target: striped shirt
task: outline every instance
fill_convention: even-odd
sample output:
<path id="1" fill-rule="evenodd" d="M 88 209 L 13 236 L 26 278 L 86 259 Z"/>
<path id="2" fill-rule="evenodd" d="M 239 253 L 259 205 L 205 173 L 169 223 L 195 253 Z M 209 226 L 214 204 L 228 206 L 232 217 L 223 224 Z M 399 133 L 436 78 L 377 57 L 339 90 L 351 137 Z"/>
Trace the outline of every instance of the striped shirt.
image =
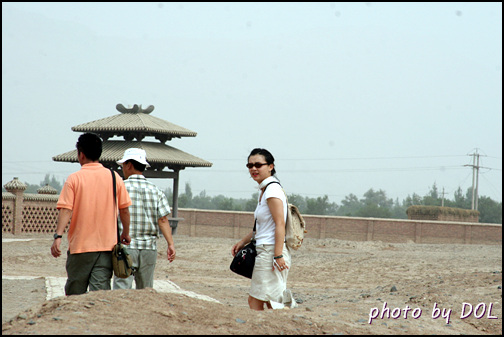
<path id="1" fill-rule="evenodd" d="M 130 175 L 124 183 L 131 199 L 132 204 L 129 208 L 130 216 L 130 232 L 131 242 L 128 247 L 134 249 L 149 249 L 153 250 L 157 249 L 156 243 L 158 236 L 158 219 L 170 213 L 170 208 L 166 196 L 159 188 L 149 181 L 142 175 Z M 122 225 L 119 218 L 120 228 L 122 232 Z"/>

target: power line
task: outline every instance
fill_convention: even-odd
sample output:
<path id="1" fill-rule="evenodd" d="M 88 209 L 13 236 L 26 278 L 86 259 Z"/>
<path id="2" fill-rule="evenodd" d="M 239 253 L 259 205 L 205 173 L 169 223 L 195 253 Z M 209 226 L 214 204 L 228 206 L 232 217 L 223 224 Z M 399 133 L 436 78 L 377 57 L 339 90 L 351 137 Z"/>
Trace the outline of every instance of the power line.
<path id="1" fill-rule="evenodd" d="M 318 170 L 314 169 L 310 170 L 310 172 L 331 172 L 335 173 L 346 172 L 367 172 L 390 171 L 401 171 L 436 170 L 456 169 L 460 169 L 464 167 L 457 165 L 452 166 L 444 166 L 422 167 L 414 167 L 392 168 L 360 168 L 338 169 L 322 169 Z M 20 173 L 27 174 L 45 174 L 49 172 L 45 171 L 24 171 L 20 172 L 20 169 L 16 170 L 18 171 L 8 172 L 3 171 L 3 174 L 16 174 Z M 219 172 L 227 172 L 225 173 L 235 172 L 242 173 L 247 171 L 240 169 L 221 170 L 217 169 L 212 169 L 211 171 L 212 173 Z M 282 173 L 289 173 L 306 172 L 306 169 L 292 170 L 288 169 L 286 170 L 282 170 Z M 72 170 L 68 170 L 64 171 L 52 171 L 49 173 L 63 173 L 72 172 Z M 206 173 L 211 173 L 207 171 Z"/>
<path id="2" fill-rule="evenodd" d="M 310 169 L 310 172 L 331 172 L 333 173 L 348 172 L 352 173 L 357 172 L 367 172 L 390 171 L 407 171 L 430 170 L 436 170 L 459 169 L 463 169 L 463 166 L 457 165 L 452 166 L 444 166 L 422 167 L 384 168 L 360 168 L 338 169 L 339 168 L 331 169 Z M 217 172 L 234 173 L 242 173 L 246 171 L 240 169 L 230 169 L 224 170 L 212 169 L 211 172 L 213 173 Z M 293 170 L 289 169 L 282 169 L 279 173 L 293 173 L 306 172 L 306 169 Z M 205 173 L 210 173 L 209 171 Z"/>
<path id="3" fill-rule="evenodd" d="M 402 159 L 425 158 L 438 158 L 459 157 L 463 157 L 467 155 L 437 155 L 435 156 L 404 156 L 382 157 L 351 157 L 329 158 L 306 158 L 303 160 L 314 161 L 321 161 L 342 160 L 367 160 L 398 159 Z M 242 157 L 238 158 L 210 158 L 206 160 L 213 161 L 217 161 L 215 160 L 224 161 L 241 161 L 245 158 Z M 298 161 L 300 158 L 280 158 L 281 161 Z M 491 157 L 494 158 L 496 157 Z"/>
<path id="4" fill-rule="evenodd" d="M 494 184 L 487 179 L 483 173 L 482 175 L 481 175 L 483 179 L 487 182 L 488 182 L 488 183 L 487 187 L 488 186 L 492 189 L 496 196 L 500 195 L 502 194 L 502 190 L 500 193 L 494 188 Z M 496 199 L 498 200 L 498 196 Z"/>

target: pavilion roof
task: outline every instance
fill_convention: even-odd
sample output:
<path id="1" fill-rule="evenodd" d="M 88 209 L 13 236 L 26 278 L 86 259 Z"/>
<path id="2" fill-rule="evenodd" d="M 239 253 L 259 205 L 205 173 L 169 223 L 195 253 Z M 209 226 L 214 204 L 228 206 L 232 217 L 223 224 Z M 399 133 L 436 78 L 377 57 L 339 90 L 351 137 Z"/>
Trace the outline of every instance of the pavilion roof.
<path id="1" fill-rule="evenodd" d="M 100 158 L 100 162 L 109 164 L 111 166 L 117 166 L 116 162 L 122 158 L 125 150 L 129 148 L 140 148 L 146 151 L 147 162 L 152 166 L 148 170 L 156 169 L 161 170 L 165 167 L 172 169 L 176 168 L 193 167 L 211 167 L 212 163 L 180 150 L 162 143 L 141 141 L 108 141 L 103 141 L 102 148 L 102 154 Z M 78 162 L 77 149 L 53 157 L 53 161 L 72 162 Z"/>
<path id="2" fill-rule="evenodd" d="M 70 129 L 77 132 L 92 132 L 97 134 L 105 140 L 115 136 L 122 136 L 126 140 L 132 140 L 135 138 L 140 141 L 145 137 L 152 136 L 159 140 L 163 143 L 173 138 L 190 137 L 195 137 L 198 133 L 151 115 L 149 114 L 155 109 L 152 105 L 143 110 L 141 106 L 135 105 L 131 108 L 126 108 L 121 104 L 117 104 L 116 109 L 122 113 L 108 117 L 74 126 Z"/>

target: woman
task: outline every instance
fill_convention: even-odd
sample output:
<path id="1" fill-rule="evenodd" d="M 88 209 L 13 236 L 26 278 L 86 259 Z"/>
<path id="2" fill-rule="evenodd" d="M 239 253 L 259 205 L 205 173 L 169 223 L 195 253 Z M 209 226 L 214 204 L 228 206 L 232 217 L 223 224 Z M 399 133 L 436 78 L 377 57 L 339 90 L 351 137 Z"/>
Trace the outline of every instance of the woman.
<path id="1" fill-rule="evenodd" d="M 256 310 L 264 310 L 264 303 L 270 309 L 282 308 L 286 305 L 292 308 L 297 305 L 290 291 L 286 289 L 287 276 L 291 261 L 290 251 L 285 244 L 285 223 L 287 215 L 287 205 L 285 193 L 279 183 L 270 183 L 279 181 L 275 178 L 274 158 L 271 153 L 265 149 L 255 148 L 249 155 L 247 165 L 250 175 L 259 185 L 260 194 L 258 204 L 254 213 L 256 221 L 256 232 L 255 236 L 257 253 L 252 278 L 248 301 L 250 308 Z M 232 247 L 233 256 L 254 238 L 252 231 Z"/>

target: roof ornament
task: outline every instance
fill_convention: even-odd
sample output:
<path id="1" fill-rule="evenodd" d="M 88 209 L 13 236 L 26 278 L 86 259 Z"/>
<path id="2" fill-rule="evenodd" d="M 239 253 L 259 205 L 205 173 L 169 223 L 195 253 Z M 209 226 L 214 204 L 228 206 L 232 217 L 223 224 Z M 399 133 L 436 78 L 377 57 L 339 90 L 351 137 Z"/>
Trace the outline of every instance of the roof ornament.
<path id="1" fill-rule="evenodd" d="M 37 193 L 40 194 L 58 194 L 58 191 L 53 187 L 48 184 L 45 185 L 45 186 L 38 189 L 37 188 Z"/>
<path id="2" fill-rule="evenodd" d="M 123 104 L 117 104 L 116 107 L 117 110 L 122 113 L 130 113 L 134 114 L 141 113 L 149 114 L 154 110 L 154 106 L 150 104 L 147 108 L 143 109 L 141 103 L 140 105 L 134 104 L 133 107 L 126 108 Z"/>
<path id="3" fill-rule="evenodd" d="M 20 181 L 19 181 L 18 177 L 14 177 L 14 179 L 6 184 L 4 186 L 5 189 L 10 192 L 16 190 L 26 190 L 27 186 L 27 185 Z"/>

